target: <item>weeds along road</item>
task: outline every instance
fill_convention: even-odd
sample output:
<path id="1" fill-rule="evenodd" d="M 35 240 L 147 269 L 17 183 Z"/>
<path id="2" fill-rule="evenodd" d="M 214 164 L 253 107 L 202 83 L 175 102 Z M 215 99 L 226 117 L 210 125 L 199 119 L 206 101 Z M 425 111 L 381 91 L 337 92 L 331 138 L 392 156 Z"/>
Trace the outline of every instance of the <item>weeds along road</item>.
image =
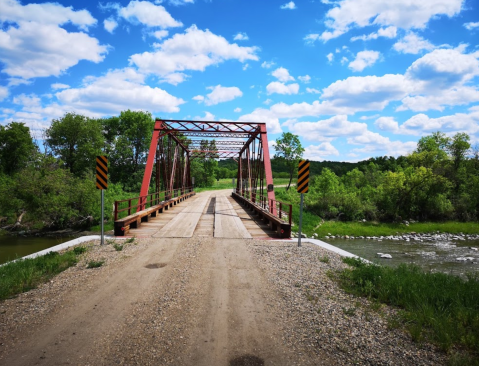
<path id="1" fill-rule="evenodd" d="M 343 267 L 339 257 L 311 245 L 295 248 L 294 243 L 254 240 L 237 216 L 227 195 L 229 191 L 202 192 L 176 207 L 176 213 L 155 232 L 152 225 L 144 229 L 151 234 L 117 252 L 111 245 L 101 246 L 94 244 L 78 265 L 69 269 L 39 288 L 0 303 L 0 365 L 250 365 L 436 364 L 444 364 L 444 357 L 431 346 L 414 344 L 402 331 L 388 331 L 387 322 L 378 315 L 366 320 L 367 300 L 362 300 L 355 314 L 345 313 L 341 309 L 355 306 L 358 300 L 342 292 L 325 272 Z M 106 264 L 96 269 L 85 269 L 89 260 L 104 260 Z M 329 255 L 329 263 L 318 262 L 318 256 Z"/>

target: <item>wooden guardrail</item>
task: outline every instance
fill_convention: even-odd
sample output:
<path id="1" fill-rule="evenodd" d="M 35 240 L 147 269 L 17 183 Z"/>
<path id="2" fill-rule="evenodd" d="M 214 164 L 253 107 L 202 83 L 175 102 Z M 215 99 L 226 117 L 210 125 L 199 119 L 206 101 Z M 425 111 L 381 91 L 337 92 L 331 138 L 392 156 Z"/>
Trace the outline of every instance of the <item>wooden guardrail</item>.
<path id="1" fill-rule="evenodd" d="M 115 208 L 114 215 L 115 219 L 114 226 L 114 236 L 123 236 L 127 234 L 131 228 L 139 228 L 142 222 L 148 222 L 151 217 L 155 217 L 164 210 L 167 210 L 174 205 L 196 194 L 192 188 L 186 188 L 182 190 L 180 189 L 169 192 L 165 191 L 150 194 L 146 196 L 141 196 L 119 201 L 115 201 Z M 127 213 L 127 216 L 120 218 L 119 217 L 123 213 Z M 127 204 L 126 207 L 121 207 Z"/>
<path id="2" fill-rule="evenodd" d="M 263 221 L 267 223 L 271 230 L 275 230 L 280 238 L 291 238 L 292 209 L 292 205 L 290 204 L 275 200 L 269 199 L 265 196 L 253 193 L 246 190 L 242 191 L 235 189 L 232 194 L 232 197 L 245 207 L 251 210 L 259 216 Z"/>

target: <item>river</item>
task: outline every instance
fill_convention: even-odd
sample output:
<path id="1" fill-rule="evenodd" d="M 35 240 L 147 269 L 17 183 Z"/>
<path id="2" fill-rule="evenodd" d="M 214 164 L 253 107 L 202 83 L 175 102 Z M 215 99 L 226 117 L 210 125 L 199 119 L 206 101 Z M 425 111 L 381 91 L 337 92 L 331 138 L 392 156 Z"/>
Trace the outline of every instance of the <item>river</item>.
<path id="1" fill-rule="evenodd" d="M 30 237 L 18 236 L 2 235 L 0 238 L 0 264 L 5 263 L 11 260 L 31 254 L 51 247 L 73 239 L 73 237 Z"/>
<path id="2" fill-rule="evenodd" d="M 464 277 L 467 272 L 479 272 L 479 252 L 469 248 L 474 247 L 479 248 L 479 240 L 451 241 L 422 242 L 397 240 L 399 241 L 385 240 L 380 241 L 376 240 L 356 239 L 349 240 L 345 239 L 329 239 L 325 242 L 381 265 L 396 266 L 401 263 L 412 263 L 417 265 L 427 271 L 438 271 L 450 274 L 458 275 Z M 391 254 L 392 259 L 379 258 L 377 253 Z M 475 259 L 464 261 L 457 261 L 461 257 L 471 257 Z"/>

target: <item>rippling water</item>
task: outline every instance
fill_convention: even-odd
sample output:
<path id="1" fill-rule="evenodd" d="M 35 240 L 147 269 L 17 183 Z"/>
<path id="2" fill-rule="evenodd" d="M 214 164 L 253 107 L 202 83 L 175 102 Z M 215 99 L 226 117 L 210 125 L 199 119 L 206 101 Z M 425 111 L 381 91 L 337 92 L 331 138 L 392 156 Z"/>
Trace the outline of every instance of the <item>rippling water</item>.
<path id="1" fill-rule="evenodd" d="M 329 239 L 325 242 L 364 258 L 379 264 L 391 266 L 396 266 L 401 263 L 413 263 L 421 267 L 427 271 L 438 271 L 463 276 L 468 272 L 479 272 L 479 251 L 475 251 L 469 248 L 474 247 L 479 248 L 479 240 L 453 241 L 420 242 L 412 241 L 397 241 L 387 240 L 379 241 L 375 240 L 357 239 L 350 240 L 342 239 Z M 386 259 L 378 258 L 377 253 L 391 254 L 392 259 Z M 460 257 L 472 257 L 473 261 L 462 262 L 455 260 Z"/>

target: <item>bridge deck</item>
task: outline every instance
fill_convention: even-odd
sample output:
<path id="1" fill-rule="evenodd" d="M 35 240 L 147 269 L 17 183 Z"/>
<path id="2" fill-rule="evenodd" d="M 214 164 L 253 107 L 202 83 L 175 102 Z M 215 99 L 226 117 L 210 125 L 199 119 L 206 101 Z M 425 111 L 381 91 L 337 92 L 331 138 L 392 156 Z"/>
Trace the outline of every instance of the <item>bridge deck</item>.
<path id="1" fill-rule="evenodd" d="M 127 236 L 163 238 L 188 238 L 194 235 L 203 236 L 212 236 L 220 238 L 266 238 L 275 236 L 275 232 L 269 229 L 267 225 L 256 219 L 242 208 L 231 196 L 231 190 L 219 190 L 203 192 L 170 208 L 147 222 L 143 222 L 139 228 L 131 229 Z"/>

